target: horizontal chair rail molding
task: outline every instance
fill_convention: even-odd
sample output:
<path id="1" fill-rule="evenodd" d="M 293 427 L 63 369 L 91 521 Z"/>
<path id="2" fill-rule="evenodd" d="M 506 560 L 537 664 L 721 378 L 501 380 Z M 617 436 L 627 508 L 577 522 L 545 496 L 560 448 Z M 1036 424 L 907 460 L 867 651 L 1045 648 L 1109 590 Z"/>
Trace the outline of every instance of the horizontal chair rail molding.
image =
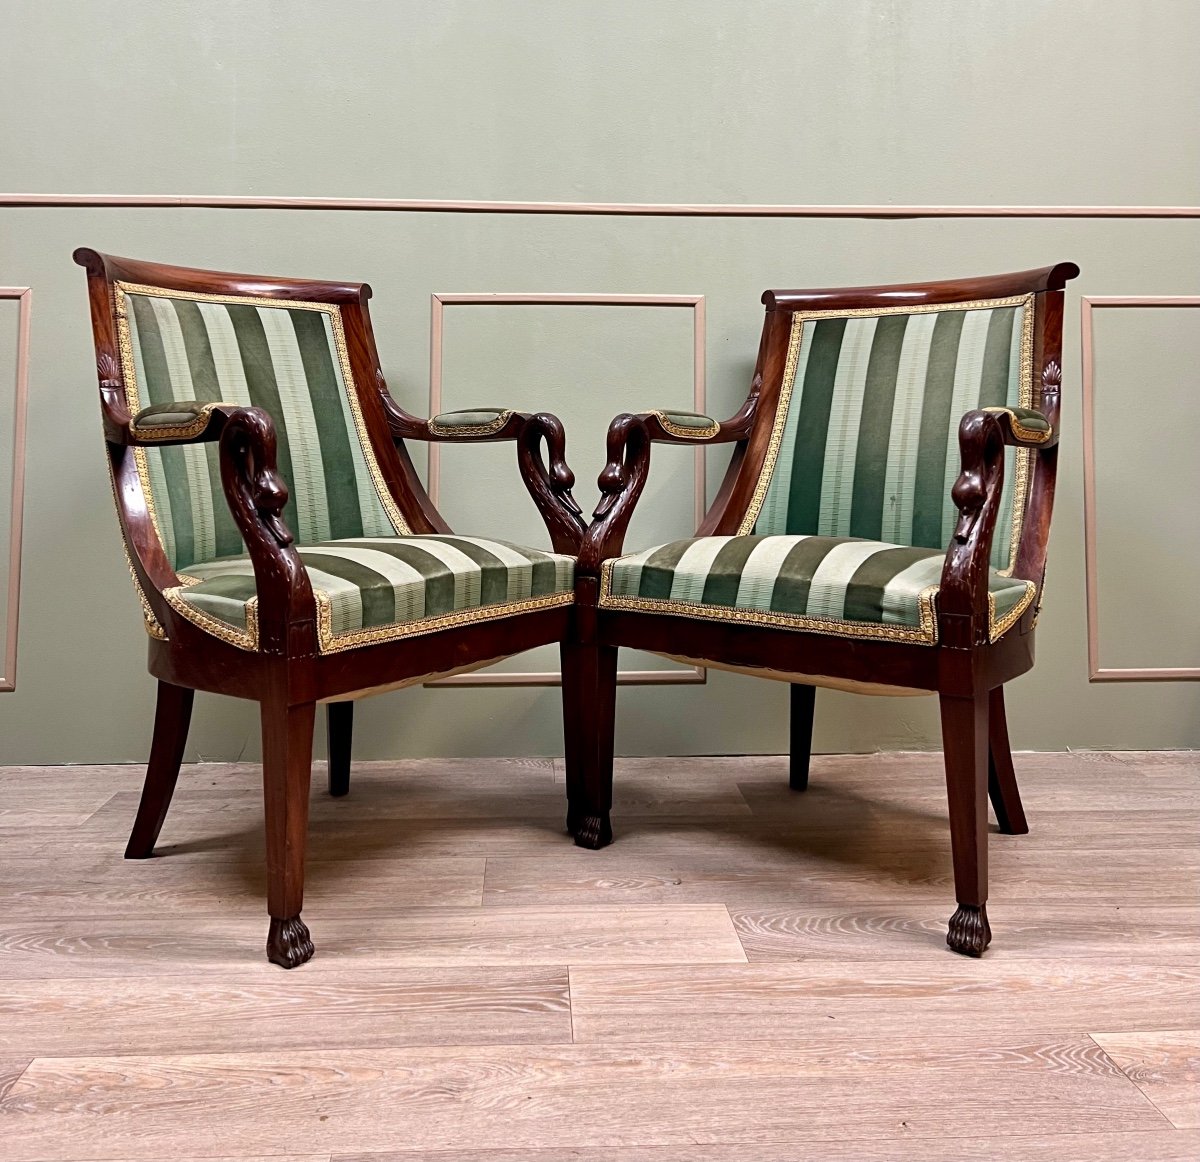
<path id="1" fill-rule="evenodd" d="M 988 218 L 1012 217 L 1027 218 L 1157 219 L 1200 218 L 1200 206 L 1066 205 L 817 205 L 788 204 L 589 202 L 559 201 L 501 201 L 458 199 L 421 199 L 263 196 L 255 195 L 76 194 L 0 193 L 0 207 L 189 207 L 193 208 L 419 212 L 426 213 L 540 214 L 616 216 L 900 218 L 941 217 Z"/>

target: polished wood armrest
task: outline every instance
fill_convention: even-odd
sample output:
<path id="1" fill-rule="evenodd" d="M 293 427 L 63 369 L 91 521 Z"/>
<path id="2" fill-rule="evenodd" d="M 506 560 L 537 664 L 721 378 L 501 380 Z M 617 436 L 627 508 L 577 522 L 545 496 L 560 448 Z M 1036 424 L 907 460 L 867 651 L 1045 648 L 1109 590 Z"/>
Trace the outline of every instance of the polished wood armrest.
<path id="1" fill-rule="evenodd" d="M 502 408 L 482 408 L 459 412 L 442 413 L 425 421 L 403 410 L 390 394 L 381 373 L 376 375 L 376 384 L 392 438 L 397 443 L 410 439 L 431 442 L 456 442 L 471 443 L 515 441 L 520 476 L 548 530 L 555 551 L 572 555 L 578 554 L 587 524 L 571 492 L 576 479 L 565 458 L 565 429 L 557 416 L 548 412 L 528 413 Z M 542 456 L 543 441 L 548 455 Z"/>

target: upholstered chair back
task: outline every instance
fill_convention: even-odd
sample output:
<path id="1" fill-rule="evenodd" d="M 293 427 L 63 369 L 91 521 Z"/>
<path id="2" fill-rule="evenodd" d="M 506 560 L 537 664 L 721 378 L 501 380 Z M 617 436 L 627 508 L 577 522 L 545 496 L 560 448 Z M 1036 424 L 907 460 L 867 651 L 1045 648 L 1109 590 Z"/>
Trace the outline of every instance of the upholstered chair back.
<path id="1" fill-rule="evenodd" d="M 290 491 L 284 517 L 299 545 L 349 537 L 389 536 L 408 531 L 384 483 L 368 436 L 348 359 L 340 307 L 332 304 L 189 293 L 117 282 L 114 289 L 127 404 L 130 413 L 172 401 L 216 401 L 265 409 L 275 423 L 279 469 Z M 142 480 L 165 552 L 177 572 L 195 563 L 246 552 L 222 490 L 217 443 L 136 449 Z"/>
<path id="2" fill-rule="evenodd" d="M 756 496 L 759 506 L 744 529 L 760 535 L 797 534 L 862 538 L 915 547 L 946 548 L 958 517 L 949 492 L 960 470 L 957 430 L 962 414 L 977 407 L 1031 407 L 1033 295 L 946 305 L 834 311 L 797 311 L 793 319 L 778 411 Z M 1029 452 L 1008 450 L 1001 510 L 993 544 L 992 567 L 1006 570 L 1013 561 L 1027 489 Z"/>

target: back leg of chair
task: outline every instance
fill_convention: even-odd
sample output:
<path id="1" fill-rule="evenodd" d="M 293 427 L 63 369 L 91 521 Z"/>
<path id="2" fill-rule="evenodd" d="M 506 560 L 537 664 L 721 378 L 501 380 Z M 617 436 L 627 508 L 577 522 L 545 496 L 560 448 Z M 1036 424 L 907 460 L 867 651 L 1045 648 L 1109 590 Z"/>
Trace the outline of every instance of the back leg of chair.
<path id="1" fill-rule="evenodd" d="M 949 924 L 947 944 L 953 951 L 978 958 L 989 945 L 991 934 L 986 912 L 988 877 L 987 844 L 988 729 L 989 699 L 987 692 L 980 691 L 969 697 L 940 696 L 940 704 L 952 846 L 955 890 L 958 907 Z"/>
<path id="2" fill-rule="evenodd" d="M 816 687 L 794 682 L 790 687 L 790 752 L 789 785 L 792 790 L 805 791 L 808 787 L 815 705 Z"/>
<path id="3" fill-rule="evenodd" d="M 125 852 L 125 859 L 139 859 L 151 857 L 176 786 L 186 742 L 194 699 L 194 690 L 159 681 L 151 752 L 136 819 Z"/>
<path id="4" fill-rule="evenodd" d="M 350 701 L 328 703 L 327 711 L 328 788 L 332 797 L 344 797 L 349 791 L 352 746 L 354 703 Z"/>
<path id="5" fill-rule="evenodd" d="M 597 850 L 612 842 L 610 814 L 612 802 L 617 662 L 618 649 L 593 643 L 564 642 L 561 647 L 567 797 L 568 801 L 567 828 L 578 846 Z"/>
<path id="6" fill-rule="evenodd" d="M 988 791 L 997 819 L 1000 831 L 1005 834 L 1027 834 L 1029 828 L 1023 809 L 1015 774 L 1009 741 L 1002 685 L 991 690 L 989 704 L 989 770 Z"/>

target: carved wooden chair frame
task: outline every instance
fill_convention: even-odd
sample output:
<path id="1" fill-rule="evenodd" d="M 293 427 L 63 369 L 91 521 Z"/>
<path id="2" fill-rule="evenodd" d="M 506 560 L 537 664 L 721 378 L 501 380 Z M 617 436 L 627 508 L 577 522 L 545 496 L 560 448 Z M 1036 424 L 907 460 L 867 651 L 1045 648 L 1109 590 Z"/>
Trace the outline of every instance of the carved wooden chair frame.
<path id="1" fill-rule="evenodd" d="M 389 394 L 382 374 L 368 310 L 369 285 L 212 272 L 130 260 L 79 249 L 74 259 L 87 270 L 103 426 L 117 507 L 130 566 L 151 635 L 148 668 L 158 682 L 157 709 L 147 777 L 126 855 L 138 859 L 151 856 L 176 784 L 196 690 L 255 700 L 261 705 L 268 884 L 268 959 L 289 969 L 311 958 L 314 948 L 301 914 L 315 709 L 318 703 L 328 704 L 330 791 L 342 795 L 348 787 L 353 699 L 443 674 L 466 671 L 541 644 L 567 641 L 572 631 L 572 597 L 411 636 L 322 654 L 312 585 L 282 515 L 288 491 L 277 471 L 275 433 L 271 417 L 261 408 L 218 404 L 184 407 L 172 423 L 162 424 L 162 406 L 131 415 L 121 350 L 117 295 L 124 284 L 186 294 L 264 299 L 280 305 L 313 303 L 333 306 L 340 317 L 354 393 L 386 495 L 415 535 L 451 533 L 417 476 L 405 441 L 515 442 L 521 478 L 545 522 L 556 552 L 577 554 L 585 524 L 570 492 L 574 479 L 565 461 L 563 425 L 552 415 L 498 410 L 482 424 L 446 424 L 410 416 Z M 253 567 L 257 591 L 257 648 L 244 648 L 206 632 L 172 605 L 167 594 L 182 584 L 160 540 L 137 461 L 141 447 L 217 442 L 224 493 Z"/>
<path id="2" fill-rule="evenodd" d="M 957 952 L 980 956 L 991 938 L 987 915 L 987 800 L 991 797 L 1002 832 L 1023 833 L 1027 828 L 1014 774 L 1004 710 L 1003 685 L 1031 668 L 1056 476 L 1060 407 L 1063 287 L 1079 270 L 1066 262 L 1054 267 L 986 278 L 894 286 L 764 293 L 766 314 L 757 363 L 747 400 L 732 418 L 718 424 L 695 416 L 682 425 L 657 412 L 618 415 L 608 429 L 608 462 L 598 481 L 603 495 L 581 549 L 576 572 L 578 634 L 570 646 L 566 696 L 574 705 L 582 726 L 568 776 L 569 824 L 579 845 L 594 848 L 610 842 L 616 662 L 621 645 L 791 681 L 791 787 L 801 791 L 807 785 L 816 684 L 871 692 L 878 687 L 936 693 L 940 698 L 957 902 L 946 942 Z M 752 624 L 739 624 L 647 609 L 616 608 L 600 602 L 604 564 L 620 556 L 627 528 L 648 476 L 652 444 L 733 444 L 732 462 L 696 537 L 744 534 L 772 447 L 795 314 L 910 310 L 1033 295 L 1031 347 L 1032 405 L 1042 416 L 1035 431 L 1008 409 L 977 409 L 963 415 L 958 433 L 963 466 L 951 494 L 960 515 L 944 559 L 932 641 L 919 643 Z M 1037 594 L 1008 631 L 996 636 L 989 614 L 989 559 L 1001 501 L 1006 447 L 1026 449 L 1028 480 L 1011 575 L 1034 583 Z"/>

